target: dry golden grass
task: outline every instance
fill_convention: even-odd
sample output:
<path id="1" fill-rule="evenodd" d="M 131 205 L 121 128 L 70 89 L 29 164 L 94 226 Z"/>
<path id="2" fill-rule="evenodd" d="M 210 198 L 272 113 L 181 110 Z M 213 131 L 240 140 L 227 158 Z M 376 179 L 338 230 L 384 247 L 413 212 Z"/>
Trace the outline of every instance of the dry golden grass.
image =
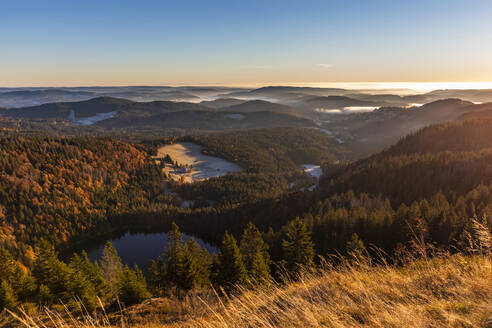
<path id="1" fill-rule="evenodd" d="M 362 327 L 492 327 L 492 265 L 490 257 L 480 256 L 466 257 L 458 255 L 443 259 L 434 259 L 430 261 L 417 261 L 400 268 L 391 267 L 347 266 L 341 269 L 324 271 L 320 275 L 304 274 L 299 281 L 285 286 L 274 286 L 269 289 L 254 291 L 246 291 L 223 306 L 212 310 L 210 315 L 174 325 L 175 327 Z"/>
<path id="2" fill-rule="evenodd" d="M 335 268 L 329 267 L 317 273 L 304 273 L 298 281 L 282 285 L 274 285 L 255 290 L 245 290 L 237 296 L 222 301 L 210 297 L 204 302 L 196 297 L 188 309 L 182 309 L 181 315 L 176 317 L 179 321 L 165 324 L 161 318 L 151 315 L 158 307 L 152 305 L 128 309 L 133 319 L 112 324 L 121 327 L 201 327 L 205 328 L 232 327 L 407 327 L 492 327 L 492 260 L 490 256 L 481 255 L 467 256 L 458 254 L 449 257 L 415 261 L 400 267 L 387 266 L 349 265 Z M 67 320 L 50 326 L 63 327 L 109 327 L 108 323 L 99 325 L 85 321 Z M 27 322 L 26 327 L 43 327 L 36 322 Z"/>

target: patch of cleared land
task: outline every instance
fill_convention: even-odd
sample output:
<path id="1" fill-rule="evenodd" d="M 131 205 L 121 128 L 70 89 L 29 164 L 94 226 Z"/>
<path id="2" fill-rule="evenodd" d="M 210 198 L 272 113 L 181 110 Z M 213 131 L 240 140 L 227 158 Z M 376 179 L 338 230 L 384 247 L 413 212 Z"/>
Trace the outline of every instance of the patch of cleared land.
<path id="1" fill-rule="evenodd" d="M 182 167 L 178 167 L 171 165 L 166 165 L 165 171 L 173 180 L 183 180 L 183 182 L 192 182 L 241 171 L 243 169 L 236 164 L 217 157 L 206 155 L 202 153 L 202 147 L 194 143 L 186 142 L 181 142 L 170 145 L 166 145 L 158 149 L 156 160 L 162 159 L 169 155 L 173 161 L 177 162 Z"/>
<path id="2" fill-rule="evenodd" d="M 225 115 L 226 117 L 237 120 L 243 120 L 245 117 L 245 115 L 241 114 L 229 114 Z"/>
<path id="3" fill-rule="evenodd" d="M 117 111 L 111 111 L 113 112 L 101 113 L 97 113 L 95 116 L 83 118 L 76 120 L 76 123 L 84 125 L 92 125 L 97 122 L 112 118 L 116 115 Z"/>
<path id="4" fill-rule="evenodd" d="M 368 112 L 375 111 L 373 110 L 380 108 L 377 106 L 347 106 L 349 107 L 337 108 L 315 108 L 314 111 L 319 113 L 330 114 L 350 114 L 364 112 Z"/>

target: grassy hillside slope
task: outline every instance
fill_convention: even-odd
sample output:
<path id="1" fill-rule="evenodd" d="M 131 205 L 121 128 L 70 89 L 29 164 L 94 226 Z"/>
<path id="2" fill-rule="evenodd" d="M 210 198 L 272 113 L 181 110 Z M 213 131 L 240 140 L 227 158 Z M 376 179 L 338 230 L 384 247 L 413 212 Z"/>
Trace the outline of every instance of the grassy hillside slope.
<path id="1" fill-rule="evenodd" d="M 482 327 L 492 327 L 492 261 L 490 255 L 465 256 L 460 254 L 449 257 L 412 261 L 403 266 L 372 266 L 363 264 L 345 265 L 335 268 L 327 266 L 316 273 L 303 273 L 299 280 L 282 285 L 275 285 L 244 291 L 228 299 L 219 300 L 212 295 L 202 295 L 201 299 L 187 297 L 179 301 L 167 299 L 153 299 L 126 310 L 120 315 L 102 320 L 100 324 L 89 320 L 64 319 L 51 312 L 51 316 L 58 320 L 53 324 L 48 322 L 48 327 L 147 327 L 162 328 L 195 327 L 209 328 L 216 327 L 247 327 L 251 328 L 290 327 Z M 23 327 L 42 327 L 40 318 L 28 317 L 22 319 L 25 323 Z"/>
<path id="2" fill-rule="evenodd" d="M 212 309 L 202 317 L 192 319 L 184 323 L 175 324 L 171 327 L 356 327 L 489 327 L 492 323 L 492 263 L 490 258 L 456 256 L 448 259 L 436 259 L 428 262 L 418 261 L 400 268 L 386 266 L 380 267 L 350 266 L 335 270 L 326 270 L 318 275 L 305 275 L 297 282 L 290 283 L 285 286 L 276 286 L 255 291 L 247 291 L 231 300 L 228 304 Z"/>

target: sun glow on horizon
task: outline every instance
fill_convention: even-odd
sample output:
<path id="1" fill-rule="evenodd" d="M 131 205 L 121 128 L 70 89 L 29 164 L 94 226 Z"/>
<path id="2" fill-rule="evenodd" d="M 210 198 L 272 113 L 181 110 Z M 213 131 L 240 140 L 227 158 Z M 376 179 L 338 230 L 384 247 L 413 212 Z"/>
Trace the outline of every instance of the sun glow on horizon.
<path id="1" fill-rule="evenodd" d="M 137 83 L 92 84 L 69 84 L 65 85 L 61 84 L 45 85 L 0 85 L 0 88 L 30 88 L 37 89 L 48 88 L 81 87 L 127 87 L 143 85 L 150 86 L 166 86 L 175 87 L 194 86 L 250 88 L 250 89 L 273 86 L 323 88 L 336 88 L 352 90 L 356 90 L 360 92 L 375 93 L 390 91 L 393 93 L 402 95 L 407 94 L 424 93 L 436 90 L 447 90 L 472 89 L 477 90 L 492 89 L 492 82 L 296 82 L 244 83 L 225 83 L 184 82 L 180 83 L 161 83 L 155 84 Z"/>
<path id="2" fill-rule="evenodd" d="M 336 88 L 371 91 L 386 90 L 392 90 L 398 93 L 405 93 L 412 92 L 423 93 L 432 91 L 434 90 L 455 89 L 492 89 L 492 82 L 286 82 L 282 83 L 274 83 L 266 84 L 260 83 L 256 85 L 256 87 L 269 85 L 272 86 L 287 86 L 302 87 L 325 88 Z"/>

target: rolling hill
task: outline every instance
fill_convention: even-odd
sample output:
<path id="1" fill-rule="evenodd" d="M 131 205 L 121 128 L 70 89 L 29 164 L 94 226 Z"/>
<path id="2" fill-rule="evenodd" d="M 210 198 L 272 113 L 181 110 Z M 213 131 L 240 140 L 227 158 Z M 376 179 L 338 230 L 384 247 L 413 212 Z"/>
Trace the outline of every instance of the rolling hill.
<path id="1" fill-rule="evenodd" d="M 267 112 L 265 111 L 286 114 L 295 114 L 296 110 L 293 108 L 288 106 L 270 102 L 261 100 L 252 100 L 225 107 L 220 108 L 219 111 L 236 112 L 241 113 L 262 112 L 260 111 Z"/>
<path id="2" fill-rule="evenodd" d="M 220 99 L 199 102 L 201 105 L 214 109 L 218 109 L 235 105 L 241 104 L 245 102 L 245 100 L 236 99 L 234 98 L 218 98 Z"/>
<path id="3" fill-rule="evenodd" d="M 306 97 L 297 102 L 293 106 L 301 108 L 310 110 L 321 109 L 342 109 L 346 107 L 350 107 L 355 106 L 359 107 L 370 106 L 379 106 L 376 102 L 359 100 L 343 96 L 327 96 L 325 97 Z"/>
<path id="4" fill-rule="evenodd" d="M 97 96 L 96 93 L 88 91 L 71 91 L 67 90 L 50 88 L 51 89 L 31 90 L 12 90 L 0 92 L 0 106 L 11 108 L 12 107 L 20 107 L 60 101 L 80 101 L 89 99 Z"/>
<path id="5" fill-rule="evenodd" d="M 254 128 L 292 126 L 298 127 L 315 125 L 311 120 L 288 115 L 292 112 L 289 107 L 265 102 L 254 102 L 241 107 L 230 107 L 219 112 L 199 104 L 183 102 L 157 101 L 149 102 L 135 102 L 124 99 L 105 97 L 99 97 L 90 100 L 79 102 L 53 103 L 30 107 L 10 109 L 2 112 L 5 117 L 20 119 L 52 119 L 65 120 L 77 124 L 90 125 L 105 129 L 121 129 L 134 128 L 157 129 L 171 128 L 182 129 L 220 130 L 227 129 L 249 129 Z M 267 110 L 277 110 L 283 113 L 274 112 Z"/>
<path id="6" fill-rule="evenodd" d="M 335 178 L 335 188 L 337 192 L 352 190 L 358 193 L 363 192 L 375 195 L 382 195 L 390 199 L 395 205 L 404 202 L 409 205 L 414 201 L 430 198 L 437 193 L 441 192 L 445 195 L 454 199 L 460 195 L 464 195 L 480 185 L 489 185 L 492 181 L 492 120 L 470 120 L 462 122 L 451 122 L 427 127 L 407 136 L 394 145 L 379 153 L 353 163 L 347 166 L 342 173 Z"/>

